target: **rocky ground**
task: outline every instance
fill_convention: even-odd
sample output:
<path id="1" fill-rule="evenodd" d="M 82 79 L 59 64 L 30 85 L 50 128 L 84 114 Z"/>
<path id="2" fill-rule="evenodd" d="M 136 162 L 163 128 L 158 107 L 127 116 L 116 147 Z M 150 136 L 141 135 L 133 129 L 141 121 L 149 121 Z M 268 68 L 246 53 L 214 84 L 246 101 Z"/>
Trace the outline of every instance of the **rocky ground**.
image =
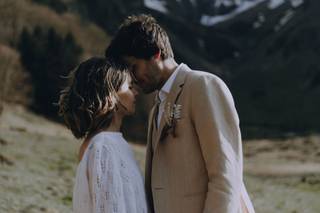
<path id="1" fill-rule="evenodd" d="M 60 213 L 71 212 L 73 180 L 77 163 L 77 151 L 79 144 L 63 126 L 49 121 L 44 118 L 26 110 L 22 106 L 6 105 L 0 121 L 0 213 L 34 213 L 41 212 Z M 244 142 L 245 172 L 245 182 L 257 213 L 316 213 L 320 212 L 320 136 L 310 136 L 301 138 L 294 138 L 283 140 L 253 140 Z M 140 145 L 132 145 L 141 167 L 144 163 L 145 147 Z"/>

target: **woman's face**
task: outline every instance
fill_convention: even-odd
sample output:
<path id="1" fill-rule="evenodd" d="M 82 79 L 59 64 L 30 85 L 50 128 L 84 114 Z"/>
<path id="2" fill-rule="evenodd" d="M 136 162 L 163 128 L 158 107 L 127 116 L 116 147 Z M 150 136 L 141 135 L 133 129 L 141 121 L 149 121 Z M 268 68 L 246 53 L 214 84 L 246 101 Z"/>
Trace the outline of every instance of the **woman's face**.
<path id="1" fill-rule="evenodd" d="M 132 80 L 132 79 L 129 75 L 122 85 L 117 93 L 119 99 L 117 104 L 118 106 L 119 111 L 125 115 L 133 114 L 135 111 L 135 105 L 136 97 L 138 93 L 136 89 L 133 87 Z"/>

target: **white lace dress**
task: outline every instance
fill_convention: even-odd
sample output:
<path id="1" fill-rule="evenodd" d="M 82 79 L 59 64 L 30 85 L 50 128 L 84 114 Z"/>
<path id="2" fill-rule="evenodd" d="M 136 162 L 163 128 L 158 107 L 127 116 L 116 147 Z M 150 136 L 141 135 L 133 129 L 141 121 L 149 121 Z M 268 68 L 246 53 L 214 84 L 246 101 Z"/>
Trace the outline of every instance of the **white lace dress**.
<path id="1" fill-rule="evenodd" d="M 73 209 L 74 213 L 147 213 L 147 207 L 144 186 L 144 182 L 139 168 L 135 159 L 131 148 L 120 132 L 101 132 L 92 138 L 79 164 L 77 169 L 73 195 Z"/>

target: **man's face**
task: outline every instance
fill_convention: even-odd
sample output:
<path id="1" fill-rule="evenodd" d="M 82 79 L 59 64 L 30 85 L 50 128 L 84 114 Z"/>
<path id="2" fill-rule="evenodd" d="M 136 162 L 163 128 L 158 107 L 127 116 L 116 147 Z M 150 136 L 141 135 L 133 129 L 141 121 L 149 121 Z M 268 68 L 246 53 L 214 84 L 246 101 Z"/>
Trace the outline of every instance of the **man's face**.
<path id="1" fill-rule="evenodd" d="M 157 62 L 157 61 L 158 60 L 153 57 L 149 60 L 136 58 L 132 56 L 128 56 L 124 58 L 126 62 L 129 66 L 129 70 L 135 83 L 141 88 L 144 93 L 148 94 L 158 89 L 160 89 L 161 81 L 161 71 Z"/>

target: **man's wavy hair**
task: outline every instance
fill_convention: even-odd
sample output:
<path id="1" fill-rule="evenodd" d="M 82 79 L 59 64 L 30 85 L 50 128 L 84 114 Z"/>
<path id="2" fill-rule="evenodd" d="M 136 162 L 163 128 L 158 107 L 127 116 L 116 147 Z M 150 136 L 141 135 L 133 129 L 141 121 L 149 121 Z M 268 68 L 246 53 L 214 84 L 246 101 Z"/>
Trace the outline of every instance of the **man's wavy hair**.
<path id="1" fill-rule="evenodd" d="M 112 65 L 109 59 L 93 57 L 83 62 L 73 71 L 69 74 L 69 85 L 61 91 L 59 102 L 59 115 L 63 117 L 67 126 L 72 132 L 73 135 L 78 139 L 90 136 L 100 130 L 109 126 L 112 120 L 115 109 L 116 111 L 117 97 L 117 92 L 125 81 L 129 75 L 128 70 L 120 70 Z"/>
<path id="2" fill-rule="evenodd" d="M 123 63 L 123 56 L 132 56 L 141 59 L 149 59 L 160 51 L 162 59 L 165 59 L 171 57 L 173 58 L 174 56 L 170 42 L 167 34 L 163 28 L 158 24 L 154 18 L 150 15 L 141 14 L 136 16 L 128 16 L 120 26 L 116 34 L 110 44 L 105 53 L 106 57 L 112 58 L 118 62 Z"/>

